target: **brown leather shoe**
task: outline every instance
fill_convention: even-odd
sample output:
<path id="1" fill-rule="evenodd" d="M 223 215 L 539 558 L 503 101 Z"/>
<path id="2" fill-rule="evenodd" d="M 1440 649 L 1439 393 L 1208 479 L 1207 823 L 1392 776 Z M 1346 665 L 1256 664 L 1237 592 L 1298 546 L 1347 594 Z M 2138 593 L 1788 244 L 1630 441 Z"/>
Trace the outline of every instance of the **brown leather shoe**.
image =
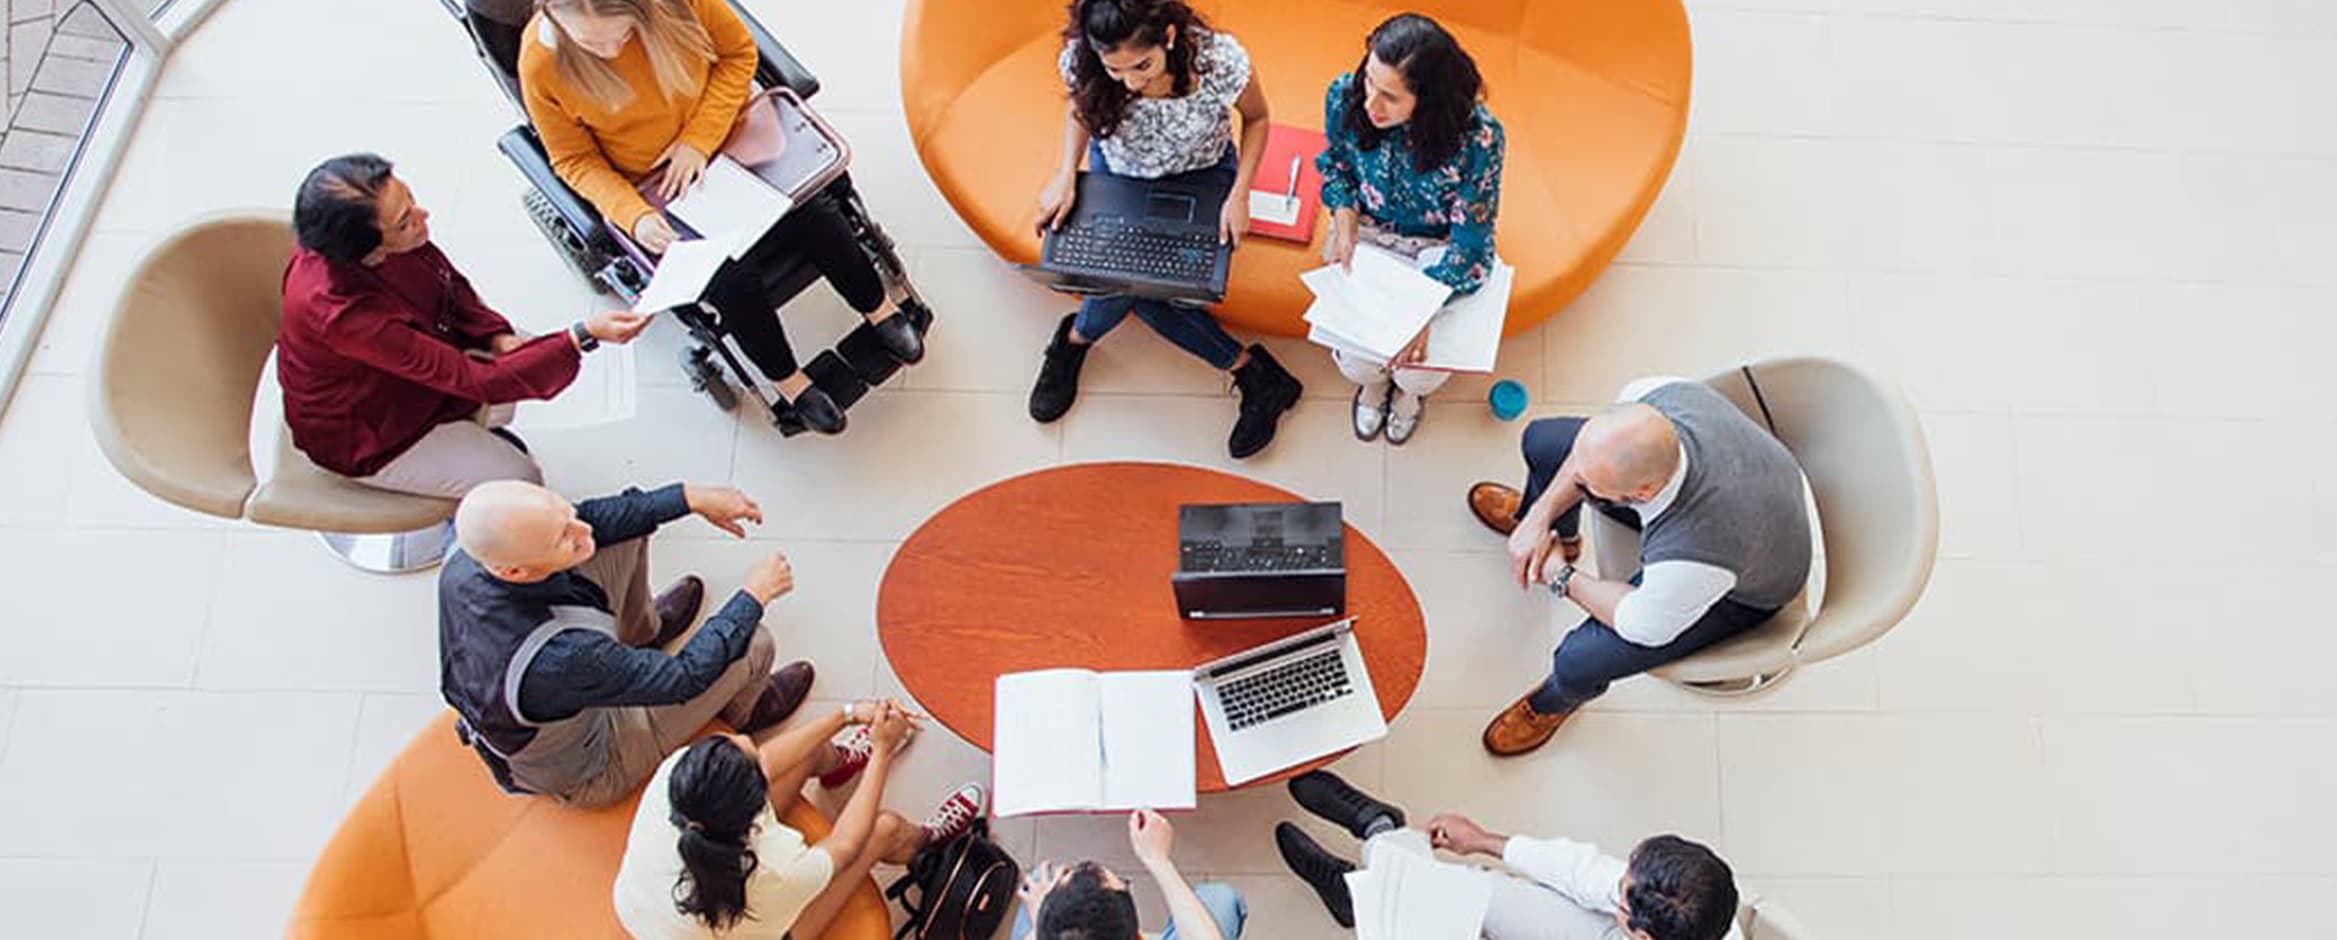
<path id="1" fill-rule="evenodd" d="M 753 734 L 777 725 L 792 715 L 806 699 L 815 679 L 815 669 L 809 661 L 795 661 L 785 665 L 769 677 L 767 686 L 755 705 L 748 719 L 740 729 L 740 733 Z"/>
<path id="2" fill-rule="evenodd" d="M 1500 535 L 1507 536 L 1514 531 L 1522 506 L 1522 494 L 1514 488 L 1490 481 L 1475 483 L 1468 491 L 1467 500 L 1470 509 L 1480 523 Z"/>
<path id="3" fill-rule="evenodd" d="M 1532 752 L 1545 744 L 1572 714 L 1572 710 L 1554 715 L 1545 715 L 1534 710 L 1529 702 L 1530 694 L 1519 699 L 1492 720 L 1483 732 L 1482 743 L 1485 749 L 1496 756 L 1517 756 Z"/>
<path id="4" fill-rule="evenodd" d="M 650 646 L 662 648 L 677 638 L 691 626 L 702 606 L 705 590 L 703 581 L 697 575 L 688 575 L 677 581 L 654 598 L 653 605 L 660 627 Z"/>

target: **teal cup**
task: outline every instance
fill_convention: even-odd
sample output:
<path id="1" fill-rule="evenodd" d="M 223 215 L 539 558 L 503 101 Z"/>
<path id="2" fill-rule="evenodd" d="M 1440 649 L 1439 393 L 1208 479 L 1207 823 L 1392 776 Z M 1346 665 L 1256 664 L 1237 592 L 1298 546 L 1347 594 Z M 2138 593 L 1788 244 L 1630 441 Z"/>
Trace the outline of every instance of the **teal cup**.
<path id="1" fill-rule="evenodd" d="M 1528 404 L 1528 390 L 1520 383 L 1514 380 L 1505 379 L 1495 383 L 1488 393 L 1488 404 L 1494 416 L 1501 421 L 1514 420 L 1524 413 Z"/>

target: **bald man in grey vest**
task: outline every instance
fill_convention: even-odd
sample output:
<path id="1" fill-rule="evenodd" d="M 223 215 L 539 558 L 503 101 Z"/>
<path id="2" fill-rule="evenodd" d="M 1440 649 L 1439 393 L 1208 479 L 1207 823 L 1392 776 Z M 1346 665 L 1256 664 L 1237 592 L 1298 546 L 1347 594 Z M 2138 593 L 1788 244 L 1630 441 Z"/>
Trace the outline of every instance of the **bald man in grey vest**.
<path id="1" fill-rule="evenodd" d="M 1563 639 L 1553 655 L 1551 676 L 1492 719 L 1481 740 L 1497 756 L 1522 755 L 1542 747 L 1580 705 L 1604 693 L 1612 681 L 1665 665 L 1761 624 L 1799 594 L 1810 573 L 1812 542 L 1800 468 L 1778 440 L 1719 393 L 1692 380 L 1654 376 L 1627 384 L 1614 407 L 1592 418 L 1546 418 L 1529 424 L 1522 441 L 1528 477 L 1523 490 L 1485 481 L 1468 493 L 1470 510 L 1486 527 L 1506 536 L 1516 580 L 1522 588 L 1541 583 L 1590 615 Z M 1580 510 L 1584 502 L 1642 536 L 1638 571 L 1578 573 Z"/>

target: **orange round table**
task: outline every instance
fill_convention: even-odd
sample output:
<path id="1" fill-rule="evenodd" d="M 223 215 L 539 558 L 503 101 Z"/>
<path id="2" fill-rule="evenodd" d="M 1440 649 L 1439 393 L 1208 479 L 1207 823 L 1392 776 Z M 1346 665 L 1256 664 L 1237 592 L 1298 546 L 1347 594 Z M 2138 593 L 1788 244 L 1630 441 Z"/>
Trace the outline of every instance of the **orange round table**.
<path id="1" fill-rule="evenodd" d="M 1179 617 L 1169 583 L 1177 562 L 1177 509 L 1186 503 L 1298 501 L 1301 497 L 1262 483 L 1215 470 L 1170 464 L 1114 462 L 1052 468 L 1010 478 L 964 496 L 923 524 L 899 549 L 882 578 L 877 613 L 883 651 L 908 690 L 939 723 L 986 751 L 993 745 L 993 682 L 1002 674 L 1066 666 L 1103 671 L 1177 669 L 1199 665 L 1321 622 L 1317 620 L 1186 621 Z M 1419 604 L 1400 572 L 1382 551 L 1351 525 L 1346 528 L 1348 608 L 1384 716 L 1392 721 L 1416 690 L 1425 662 L 1425 629 Z M 1229 790 L 1196 706 L 1197 788 L 1205 794 Z M 1274 783 L 1329 763 L 1335 754 L 1244 785 Z"/>

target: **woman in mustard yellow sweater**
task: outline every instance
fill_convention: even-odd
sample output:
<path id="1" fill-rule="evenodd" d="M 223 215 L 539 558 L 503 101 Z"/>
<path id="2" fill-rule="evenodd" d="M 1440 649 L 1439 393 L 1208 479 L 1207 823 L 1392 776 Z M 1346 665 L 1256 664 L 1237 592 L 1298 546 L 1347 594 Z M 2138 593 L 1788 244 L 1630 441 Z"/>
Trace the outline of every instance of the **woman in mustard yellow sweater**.
<path id="1" fill-rule="evenodd" d="M 519 68 L 525 106 L 559 176 L 651 253 L 663 253 L 676 239 L 670 223 L 635 187 L 646 181 L 666 200 L 694 185 L 732 131 L 749 99 L 759 55 L 751 34 L 725 0 L 537 0 L 537 13 L 522 35 Z M 706 298 L 757 366 L 811 428 L 831 435 L 844 429 L 844 414 L 801 371 L 776 312 L 778 302 L 760 276 L 775 256 L 805 253 L 848 304 L 868 318 L 891 353 L 907 363 L 923 357 L 922 341 L 906 317 L 894 316 L 881 275 L 853 239 L 849 225 L 831 200 L 819 196 L 800 204 L 746 253 L 719 270 Z"/>

